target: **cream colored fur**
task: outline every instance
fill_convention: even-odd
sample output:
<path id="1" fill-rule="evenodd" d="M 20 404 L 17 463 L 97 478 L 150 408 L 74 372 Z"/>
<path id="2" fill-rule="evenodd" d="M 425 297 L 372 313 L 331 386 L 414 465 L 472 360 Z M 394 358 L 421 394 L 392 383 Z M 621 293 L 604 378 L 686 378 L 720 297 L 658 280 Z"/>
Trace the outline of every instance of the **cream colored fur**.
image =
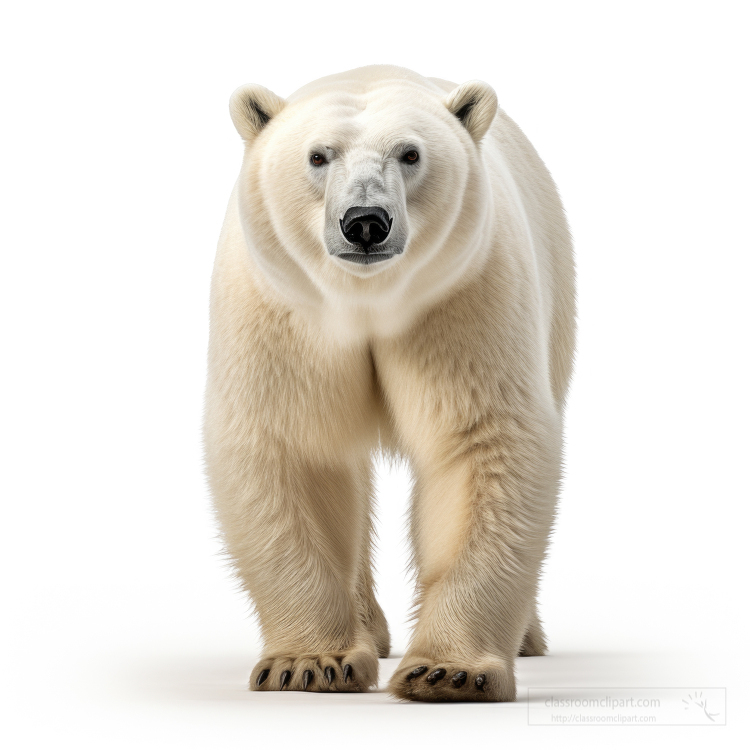
<path id="1" fill-rule="evenodd" d="M 372 66 L 319 80 L 284 100 L 260 86 L 242 87 L 232 97 L 231 114 L 245 144 L 243 166 L 228 207 L 213 276 L 205 434 L 207 469 L 226 548 L 257 612 L 266 648 L 250 679 L 253 690 L 361 691 L 377 683 L 378 661 L 390 651 L 387 624 L 374 595 L 371 562 L 373 486 L 372 459 L 376 451 L 409 460 L 415 477 L 411 527 L 419 591 L 412 643 L 389 685 L 394 696 L 420 700 L 514 700 L 514 657 L 545 653 L 545 639 L 536 610 L 537 583 L 555 511 L 561 463 L 563 411 L 574 347 L 574 272 L 570 237 L 557 191 L 543 163 L 516 125 L 499 109 L 492 88 L 475 80 L 459 87 L 396 67 Z M 341 239 L 336 224 L 350 205 L 385 205 L 394 220 L 392 235 L 404 251 L 381 263 L 360 266 L 329 254 Z M 406 147 L 420 152 L 417 166 L 405 165 L 400 157 Z M 328 158 L 321 168 L 309 163 L 314 151 Z"/>

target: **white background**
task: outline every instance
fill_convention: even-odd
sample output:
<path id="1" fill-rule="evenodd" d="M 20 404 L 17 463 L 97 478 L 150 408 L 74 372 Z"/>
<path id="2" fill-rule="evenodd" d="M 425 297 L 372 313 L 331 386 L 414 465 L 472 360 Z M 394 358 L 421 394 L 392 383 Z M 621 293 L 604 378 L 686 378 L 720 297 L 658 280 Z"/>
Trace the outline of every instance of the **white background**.
<path id="1" fill-rule="evenodd" d="M 661 746 L 738 747 L 747 730 L 748 371 L 748 26 L 740 2 L 327 2 L 134 2 L 17 3 L 5 11 L 2 26 L 1 162 L 2 448 L 3 699 L 0 737 L 5 747 L 178 748 L 421 746 Z M 347 696 L 248 693 L 244 685 L 258 651 L 256 630 L 221 558 L 203 477 L 200 438 L 210 271 L 225 205 L 239 166 L 242 147 L 226 112 L 231 90 L 251 80 L 284 95 L 322 75 L 382 61 L 453 81 L 482 78 L 495 86 L 501 105 L 529 136 L 556 179 L 569 215 L 577 249 L 580 330 L 576 373 L 567 419 L 567 478 L 541 596 L 552 655 L 518 662 L 519 703 L 492 706 L 399 704 L 383 693 Z M 548 685 L 727 687 L 729 724 L 724 728 L 548 728 L 527 726 L 525 688 Z M 407 476 L 396 473 L 381 478 L 379 585 L 398 653 L 403 653 L 410 593 L 404 540 Z"/>

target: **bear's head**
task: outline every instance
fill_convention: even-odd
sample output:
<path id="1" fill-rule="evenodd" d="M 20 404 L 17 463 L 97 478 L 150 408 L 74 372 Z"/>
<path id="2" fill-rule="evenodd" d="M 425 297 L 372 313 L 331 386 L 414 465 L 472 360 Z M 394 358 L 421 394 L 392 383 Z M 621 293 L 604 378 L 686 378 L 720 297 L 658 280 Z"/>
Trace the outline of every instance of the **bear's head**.
<path id="1" fill-rule="evenodd" d="M 260 85 L 246 85 L 234 92 L 230 105 L 231 117 L 246 146 L 238 193 L 240 216 L 250 252 L 273 284 L 289 297 L 314 303 L 317 296 L 363 304 L 376 304 L 377 298 L 420 295 L 424 291 L 434 292 L 459 277 L 478 252 L 488 228 L 490 192 L 479 148 L 498 108 L 495 93 L 487 84 L 474 80 L 452 88 L 400 68 L 373 66 L 315 81 L 285 100 Z"/>

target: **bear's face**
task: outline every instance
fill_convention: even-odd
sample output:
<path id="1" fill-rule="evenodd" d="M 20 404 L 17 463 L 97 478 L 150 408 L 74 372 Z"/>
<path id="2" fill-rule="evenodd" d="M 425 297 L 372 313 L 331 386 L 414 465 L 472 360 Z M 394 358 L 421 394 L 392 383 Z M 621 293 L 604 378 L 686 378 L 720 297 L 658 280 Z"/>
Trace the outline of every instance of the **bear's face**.
<path id="1" fill-rule="evenodd" d="M 443 278 L 458 275 L 476 248 L 489 196 L 477 145 L 497 110 L 494 94 L 485 84 L 471 82 L 449 94 L 423 79 L 377 81 L 335 77 L 306 87 L 285 102 L 259 86 L 246 86 L 236 92 L 231 103 L 234 122 L 247 144 L 239 186 L 240 214 L 251 252 L 274 284 L 307 296 L 316 292 L 301 289 L 306 276 L 319 294 L 364 300 L 405 290 L 422 269 L 432 268 Z"/>

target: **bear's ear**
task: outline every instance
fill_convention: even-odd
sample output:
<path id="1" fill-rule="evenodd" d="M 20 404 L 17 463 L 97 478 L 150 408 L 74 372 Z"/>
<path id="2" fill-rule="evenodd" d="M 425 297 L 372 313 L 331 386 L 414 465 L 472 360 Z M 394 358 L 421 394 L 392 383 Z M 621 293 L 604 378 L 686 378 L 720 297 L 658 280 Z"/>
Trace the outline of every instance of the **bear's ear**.
<path id="1" fill-rule="evenodd" d="M 245 141 L 252 141 L 266 124 L 283 109 L 286 101 L 264 87 L 256 84 L 247 84 L 235 90 L 230 100 L 230 114 L 233 122 L 238 132 Z"/>
<path id="2" fill-rule="evenodd" d="M 497 110 L 497 97 L 493 89 L 486 83 L 476 80 L 471 80 L 460 85 L 450 92 L 444 100 L 445 105 L 465 127 L 474 141 L 478 143 L 485 134 L 492 122 Z"/>

